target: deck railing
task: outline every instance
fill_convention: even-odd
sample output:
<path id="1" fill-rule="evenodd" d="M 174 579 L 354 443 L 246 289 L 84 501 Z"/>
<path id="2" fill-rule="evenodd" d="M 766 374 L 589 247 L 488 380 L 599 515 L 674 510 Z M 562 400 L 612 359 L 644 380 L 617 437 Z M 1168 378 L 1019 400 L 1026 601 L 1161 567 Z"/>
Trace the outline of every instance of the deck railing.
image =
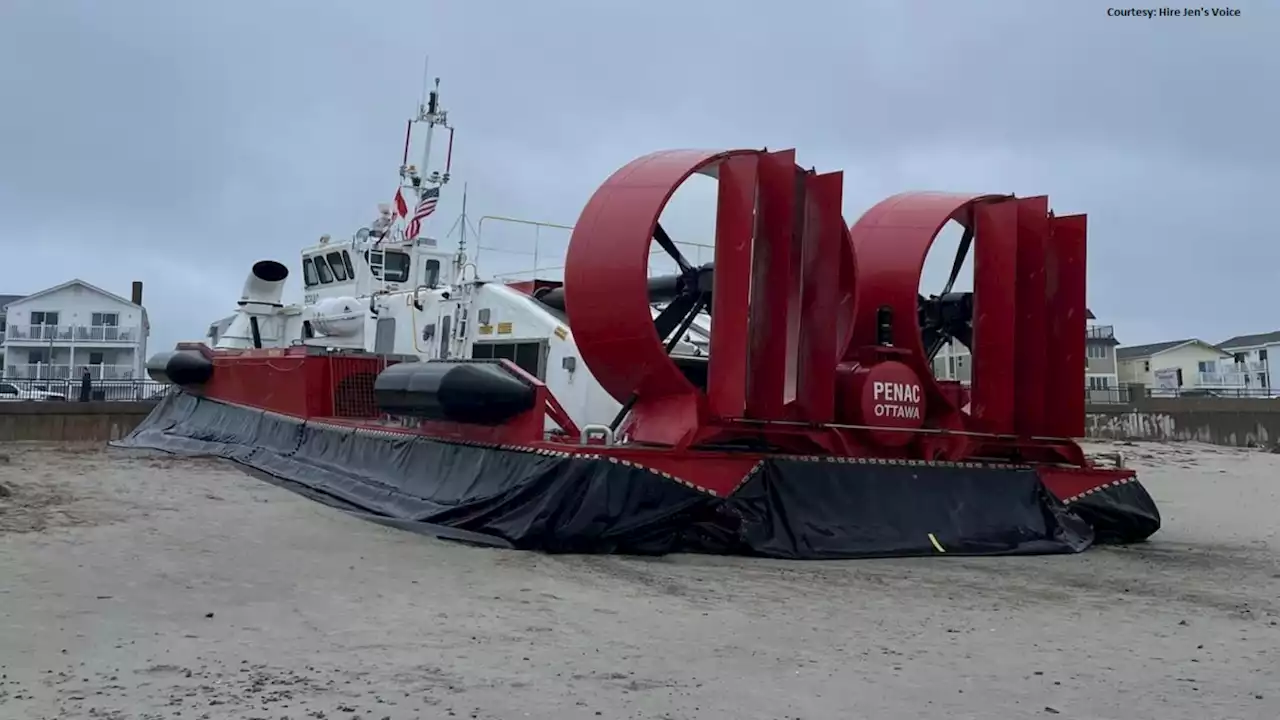
<path id="1" fill-rule="evenodd" d="M 28 363 L 26 364 L 7 364 L 4 370 L 4 377 L 26 379 L 49 379 L 80 380 L 82 369 L 87 368 L 93 380 L 117 380 L 134 379 L 138 373 L 133 365 L 123 364 L 99 364 L 77 365 L 46 363 Z"/>
<path id="2" fill-rule="evenodd" d="M 9 324 L 7 328 L 7 339 L 21 341 L 46 341 L 57 344 L 128 343 L 137 343 L 141 337 L 140 328 L 136 326 L 81 325 Z"/>

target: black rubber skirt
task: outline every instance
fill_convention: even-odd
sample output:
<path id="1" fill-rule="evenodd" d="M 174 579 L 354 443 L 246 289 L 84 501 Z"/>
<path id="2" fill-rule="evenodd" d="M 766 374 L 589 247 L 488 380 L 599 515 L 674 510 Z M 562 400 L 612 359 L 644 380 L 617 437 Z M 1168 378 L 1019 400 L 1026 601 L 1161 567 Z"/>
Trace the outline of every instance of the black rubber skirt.
<path id="1" fill-rule="evenodd" d="M 598 456 L 442 442 L 398 433 L 337 427 L 178 393 L 166 397 L 143 423 L 115 446 L 226 458 L 307 496 L 390 525 L 473 542 L 546 552 L 655 554 L 693 552 L 803 559 L 951 555 L 1051 554 L 1080 552 L 1095 542 L 1095 531 L 1088 519 L 1107 521 L 1106 509 L 1078 501 L 1070 509 L 1048 492 L 1033 469 L 967 464 L 889 464 L 782 458 L 761 461 L 730 498 L 715 497 L 650 470 Z M 1128 492 L 1145 492 L 1136 482 Z"/>

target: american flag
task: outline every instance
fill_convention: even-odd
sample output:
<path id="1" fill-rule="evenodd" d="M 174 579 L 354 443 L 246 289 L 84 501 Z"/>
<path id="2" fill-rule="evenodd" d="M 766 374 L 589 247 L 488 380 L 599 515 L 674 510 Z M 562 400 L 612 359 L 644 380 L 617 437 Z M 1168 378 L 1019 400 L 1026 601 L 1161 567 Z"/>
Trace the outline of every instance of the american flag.
<path id="1" fill-rule="evenodd" d="M 434 212 L 438 202 L 440 191 L 440 187 L 432 187 L 423 192 L 406 229 L 406 238 L 411 239 L 416 239 L 420 233 L 422 221 Z"/>

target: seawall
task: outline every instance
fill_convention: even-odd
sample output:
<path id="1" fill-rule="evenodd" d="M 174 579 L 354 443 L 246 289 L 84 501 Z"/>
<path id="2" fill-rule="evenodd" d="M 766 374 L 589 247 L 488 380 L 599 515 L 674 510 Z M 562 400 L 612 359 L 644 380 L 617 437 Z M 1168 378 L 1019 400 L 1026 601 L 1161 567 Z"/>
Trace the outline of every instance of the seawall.
<path id="1" fill-rule="evenodd" d="M 1100 438 L 1167 441 L 1195 441 L 1239 447 L 1271 447 L 1280 442 L 1280 398 L 1197 398 L 1142 398 L 1126 404 L 1091 404 L 1086 407 L 1086 435 L 1091 438 Z"/>
<path id="2" fill-rule="evenodd" d="M 0 402 L 0 441 L 62 441 L 66 442 L 115 440 L 131 432 L 155 408 L 156 402 Z"/>

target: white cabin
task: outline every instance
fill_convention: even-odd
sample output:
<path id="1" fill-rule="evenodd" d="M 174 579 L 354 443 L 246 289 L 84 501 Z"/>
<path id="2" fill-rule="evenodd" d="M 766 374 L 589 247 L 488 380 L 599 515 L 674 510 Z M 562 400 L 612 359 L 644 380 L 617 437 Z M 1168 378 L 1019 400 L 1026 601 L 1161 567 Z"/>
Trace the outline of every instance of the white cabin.
<path id="1" fill-rule="evenodd" d="M 581 360 L 564 313 L 538 302 L 514 283 L 479 280 L 463 255 L 442 249 L 431 239 L 372 241 L 359 234 L 352 241 L 324 241 L 301 251 L 304 303 L 298 306 L 279 303 L 284 281 L 265 283 L 250 276 L 237 313 L 210 326 L 208 337 L 216 349 L 255 348 L 250 318 L 255 318 L 261 347 L 285 347 L 298 344 L 417 357 L 422 360 L 506 358 L 545 383 L 577 425 L 608 424 L 622 406 L 599 386 Z M 709 317 L 696 323 L 674 354 L 705 355 Z"/>

